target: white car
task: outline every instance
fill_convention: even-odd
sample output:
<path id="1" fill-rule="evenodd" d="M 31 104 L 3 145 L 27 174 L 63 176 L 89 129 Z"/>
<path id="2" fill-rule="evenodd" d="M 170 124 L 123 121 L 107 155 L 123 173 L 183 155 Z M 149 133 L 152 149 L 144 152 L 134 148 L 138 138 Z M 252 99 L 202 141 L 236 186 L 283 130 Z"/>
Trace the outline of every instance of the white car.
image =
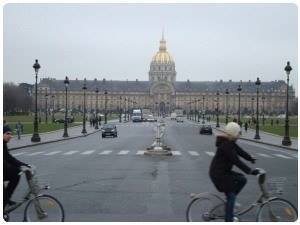
<path id="1" fill-rule="evenodd" d="M 183 117 L 181 116 L 177 116 L 176 118 L 176 122 L 183 122 Z"/>

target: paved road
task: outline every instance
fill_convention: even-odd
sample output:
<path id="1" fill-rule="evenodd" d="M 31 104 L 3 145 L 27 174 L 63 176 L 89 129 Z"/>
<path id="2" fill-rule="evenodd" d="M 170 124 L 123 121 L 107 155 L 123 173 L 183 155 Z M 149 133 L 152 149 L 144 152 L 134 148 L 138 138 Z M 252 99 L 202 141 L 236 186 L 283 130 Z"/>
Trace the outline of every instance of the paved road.
<path id="1" fill-rule="evenodd" d="M 37 166 L 39 178 L 42 183 L 50 183 L 52 189 L 48 192 L 61 200 L 65 208 L 67 221 L 185 221 L 185 210 L 189 200 L 189 194 L 193 192 L 216 191 L 208 177 L 208 168 L 215 151 L 215 136 L 198 135 L 198 125 L 186 121 L 182 124 L 167 120 L 165 142 L 172 147 L 173 156 L 149 156 L 143 155 L 143 151 L 153 143 L 155 123 L 128 123 L 118 125 L 119 137 L 102 139 L 99 133 L 92 134 L 86 137 L 16 150 L 12 152 L 16 157 L 24 161 Z M 262 167 L 266 169 L 270 177 L 279 176 L 287 177 L 284 197 L 288 199 L 297 205 L 298 194 L 297 169 L 297 156 L 296 152 L 279 148 L 264 146 L 254 143 L 240 141 L 240 145 L 246 150 L 258 158 L 257 167 Z M 254 199 L 258 191 L 255 176 L 248 176 L 248 184 L 238 197 L 238 201 L 243 205 Z M 22 217 L 22 207 L 12 215 L 12 220 L 21 221 Z M 20 187 L 13 199 L 17 199 L 22 195 Z M 253 220 L 250 213 L 244 220 Z M 25 187 L 25 182 L 23 178 L 20 186 Z"/>

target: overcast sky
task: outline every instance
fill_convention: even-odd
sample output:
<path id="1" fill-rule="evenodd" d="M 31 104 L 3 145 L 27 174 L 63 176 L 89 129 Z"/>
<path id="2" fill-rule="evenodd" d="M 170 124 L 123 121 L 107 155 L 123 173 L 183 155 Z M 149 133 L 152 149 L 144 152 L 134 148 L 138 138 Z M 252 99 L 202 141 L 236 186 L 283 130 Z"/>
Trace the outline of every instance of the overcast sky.
<path id="1" fill-rule="evenodd" d="M 250 80 L 255 81 L 258 75 L 262 81 L 281 80 L 286 80 L 284 69 L 286 62 L 290 61 L 293 68 L 290 78 L 293 85 L 297 89 L 298 59 L 297 6 L 292 4 L 57 4 L 18 4 L 5 4 L 4 9 L 4 82 L 11 81 L 17 83 L 25 82 L 34 84 L 34 71 L 32 67 L 34 60 L 38 59 L 41 66 L 38 78 L 49 77 L 63 80 L 66 75 L 72 80 L 77 78 L 119 80 L 148 80 L 149 67 L 152 58 L 158 50 L 163 28 L 167 45 L 167 49 L 174 59 L 177 73 L 177 81 L 210 81 L 221 80 L 246 81 Z"/>

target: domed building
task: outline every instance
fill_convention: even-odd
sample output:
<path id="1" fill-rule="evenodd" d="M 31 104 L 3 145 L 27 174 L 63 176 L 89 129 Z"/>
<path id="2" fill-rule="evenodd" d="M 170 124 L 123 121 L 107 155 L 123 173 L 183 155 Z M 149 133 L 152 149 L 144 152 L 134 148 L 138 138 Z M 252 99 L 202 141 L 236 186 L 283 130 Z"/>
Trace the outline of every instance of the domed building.
<path id="1" fill-rule="evenodd" d="M 225 89 L 228 89 L 228 112 L 233 115 L 236 115 L 238 108 L 238 93 L 237 89 L 241 84 L 241 113 L 249 114 L 254 112 L 255 108 L 254 99 L 256 99 L 256 87 L 254 81 L 235 82 L 230 80 L 226 82 L 222 80 L 218 81 L 176 81 L 175 61 L 167 50 L 167 43 L 162 33 L 158 51 L 152 58 L 150 64 L 149 77 L 149 81 L 141 81 L 137 80 L 133 81 L 99 79 L 89 80 L 86 81 L 86 108 L 88 112 L 95 112 L 97 105 L 100 112 L 112 112 L 129 111 L 135 108 L 149 109 L 154 115 L 168 114 L 176 109 L 181 109 L 187 113 L 197 111 L 205 111 L 211 113 L 215 112 L 217 106 L 216 102 L 217 98 L 216 94 L 219 90 L 219 112 L 224 113 L 226 109 L 225 103 L 226 99 Z M 264 107 L 265 113 L 275 112 L 278 113 L 284 112 L 286 100 L 286 84 L 284 80 L 279 81 L 261 82 L 259 107 Z M 65 107 L 65 92 L 64 81 L 51 78 L 43 78 L 38 85 L 38 106 L 40 110 L 44 111 L 46 98 L 48 98 L 48 103 L 50 110 L 57 111 Z M 68 95 L 68 108 L 83 111 L 83 78 L 79 79 L 73 79 L 69 77 L 70 81 Z M 295 91 L 291 86 L 290 91 L 290 102 L 295 101 Z M 98 95 L 94 90 L 99 89 Z M 98 104 L 95 102 L 98 98 Z"/>

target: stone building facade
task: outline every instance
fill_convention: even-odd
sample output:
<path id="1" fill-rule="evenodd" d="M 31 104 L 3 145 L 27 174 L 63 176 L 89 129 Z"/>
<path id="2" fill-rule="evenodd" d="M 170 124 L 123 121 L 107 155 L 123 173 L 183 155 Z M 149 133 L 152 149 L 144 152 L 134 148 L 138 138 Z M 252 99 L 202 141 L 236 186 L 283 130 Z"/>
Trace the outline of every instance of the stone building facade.
<path id="1" fill-rule="evenodd" d="M 176 75 L 175 62 L 167 50 L 166 41 L 163 35 L 159 46 L 159 51 L 154 55 L 150 64 L 149 77 L 148 81 L 127 81 L 101 79 L 87 80 L 86 83 L 87 88 L 86 93 L 86 109 L 90 112 L 96 110 L 96 99 L 98 98 L 98 110 L 103 111 L 105 107 L 105 91 L 107 91 L 107 111 L 116 111 L 120 109 L 141 108 L 148 108 L 155 114 L 167 114 L 176 109 L 182 109 L 186 112 L 197 110 L 201 111 L 204 105 L 204 110 L 210 112 L 214 112 L 217 106 L 217 98 L 216 94 L 219 90 L 219 112 L 225 112 L 226 108 L 226 97 L 225 90 L 228 89 L 229 93 L 227 97 L 229 113 L 235 114 L 238 109 L 238 85 L 241 85 L 241 112 L 249 114 L 256 110 L 256 87 L 254 81 L 216 81 L 176 81 Z M 259 87 L 260 92 L 259 97 L 259 104 L 260 110 L 263 104 L 265 113 L 275 112 L 280 113 L 285 112 L 286 98 L 286 84 L 284 80 L 276 81 L 264 82 L 261 76 L 262 83 Z M 50 78 L 43 78 L 38 85 L 38 100 L 39 108 L 43 109 L 47 97 L 49 109 L 59 110 L 65 108 L 65 90 L 64 81 Z M 83 80 L 71 79 L 68 91 L 68 108 L 82 111 L 83 107 Z M 295 93 L 292 87 L 290 89 L 290 101 L 295 101 Z M 98 96 L 95 91 L 97 87 L 99 91 Z M 264 95 L 264 101 L 261 100 Z"/>

